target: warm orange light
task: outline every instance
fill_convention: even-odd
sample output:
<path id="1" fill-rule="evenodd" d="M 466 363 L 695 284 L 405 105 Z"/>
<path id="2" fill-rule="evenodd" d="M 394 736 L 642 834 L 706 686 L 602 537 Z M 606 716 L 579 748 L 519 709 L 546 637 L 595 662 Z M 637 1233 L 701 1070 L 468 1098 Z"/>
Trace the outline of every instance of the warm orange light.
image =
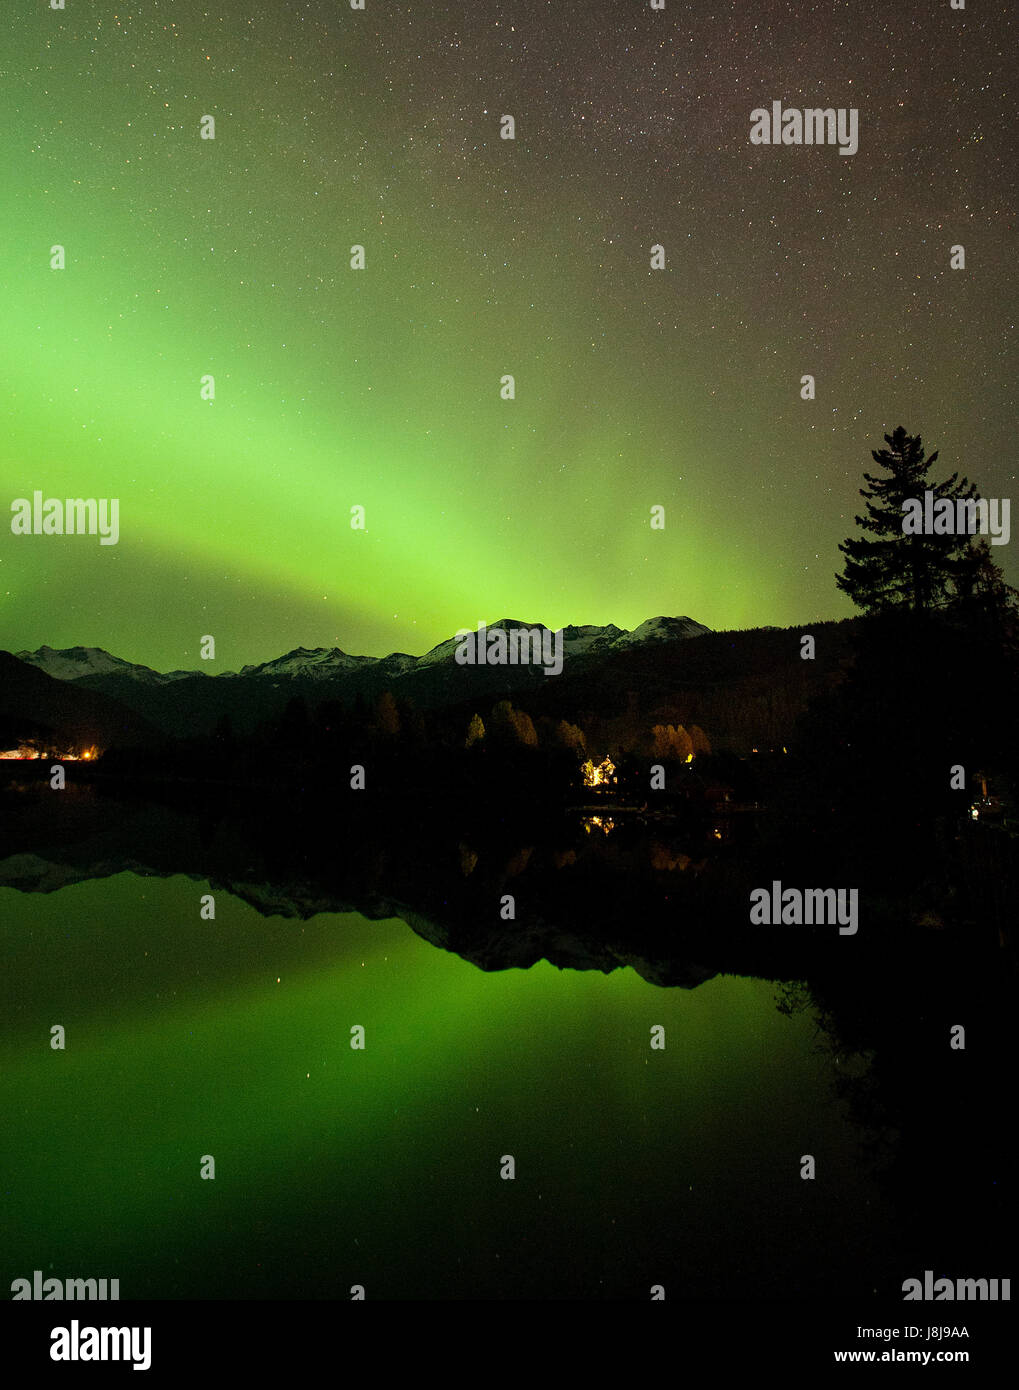
<path id="1" fill-rule="evenodd" d="M 590 758 L 582 766 L 585 787 L 590 788 L 616 784 L 615 767 L 610 758 L 607 756 L 597 767 Z"/>

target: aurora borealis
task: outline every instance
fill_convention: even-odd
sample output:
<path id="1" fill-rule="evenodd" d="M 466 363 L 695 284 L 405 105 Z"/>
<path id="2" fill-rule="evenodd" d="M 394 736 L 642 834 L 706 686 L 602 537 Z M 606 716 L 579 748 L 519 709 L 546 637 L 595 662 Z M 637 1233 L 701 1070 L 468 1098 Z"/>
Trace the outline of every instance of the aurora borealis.
<path id="1" fill-rule="evenodd" d="M 102 548 L 94 537 L 13 537 L 5 524 L 0 552 L 4 647 L 95 645 L 162 669 L 197 666 L 200 636 L 215 634 L 220 670 L 270 658 L 299 644 L 371 654 L 422 652 L 460 628 L 500 618 L 634 627 L 653 614 L 685 614 L 716 628 L 792 623 L 853 612 L 832 581 L 873 447 L 900 422 L 990 496 L 1010 496 L 1015 478 L 1011 180 L 1014 22 L 1002 5 L 767 4 L 509 3 L 294 3 L 68 3 L 63 12 L 21 3 L 4 10 L 2 285 L 5 503 L 33 494 L 120 498 L 120 543 Z M 751 146 L 750 111 L 771 104 L 858 108 L 859 151 Z M 666 507 L 666 530 L 649 530 L 651 506 Z M 802 374 L 816 376 L 816 400 L 800 400 Z M 665 247 L 665 270 L 648 268 L 652 244 Z M 350 529 L 351 506 L 366 507 L 366 530 Z M 351 246 L 365 246 L 366 269 L 349 269 Z M 948 268 L 954 244 L 966 247 L 966 269 Z M 66 270 L 49 268 L 54 244 L 66 247 Z M 503 113 L 515 117 L 516 139 L 499 138 Z M 499 398 L 504 373 L 515 376 L 516 399 Z M 200 139 L 202 116 L 215 116 L 215 140 Z M 1013 584 L 1019 577 L 1006 549 L 997 557 Z M 203 375 L 215 376 L 215 400 L 201 399 Z"/>
<path id="2" fill-rule="evenodd" d="M 927 1329 L 965 1320 L 977 1365 L 1008 1326 L 998 1306 L 904 1309 L 903 1292 L 927 1273 L 956 1287 L 1006 1281 L 1016 1201 L 1010 1128 L 1019 882 L 1019 591 L 1007 509 L 1015 489 L 1015 10 L 996 0 L 10 0 L 1 10 L 0 410 L 0 1249 L 6 1253 L 1 1361 L 25 1381 L 52 1359 L 53 1322 L 115 1316 L 152 1332 L 152 1365 L 175 1387 L 304 1364 L 344 1367 L 343 1302 L 359 1349 L 366 1301 L 673 1302 L 657 1326 L 707 1366 L 861 1358 L 862 1330 L 905 1328 L 900 1360 Z M 952 474 L 987 498 L 993 551 L 963 533 Z M 876 457 L 874 545 L 851 541 Z M 92 1279 L 117 1281 L 116 1301 L 79 1293 Z"/>

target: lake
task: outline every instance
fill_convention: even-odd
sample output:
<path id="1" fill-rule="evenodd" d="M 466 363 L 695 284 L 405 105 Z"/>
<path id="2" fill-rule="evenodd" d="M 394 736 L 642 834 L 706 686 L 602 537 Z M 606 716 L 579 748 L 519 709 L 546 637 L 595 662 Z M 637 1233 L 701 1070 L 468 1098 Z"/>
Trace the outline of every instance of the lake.
<path id="1" fill-rule="evenodd" d="M 4 954 L 0 1081 L 4 1288 L 16 1277 L 119 1277 L 122 1299 L 344 1299 L 356 1284 L 372 1299 L 643 1299 L 660 1283 L 670 1298 L 802 1298 L 893 1286 L 906 1275 L 889 1198 L 861 1152 L 866 1136 L 835 1092 L 841 1062 L 821 1040 L 812 1010 L 782 1014 L 771 981 L 720 974 L 693 988 L 655 986 L 631 970 L 561 970 L 541 960 L 529 969 L 485 970 L 426 941 L 401 920 L 324 912 L 304 920 L 266 915 L 204 880 L 119 873 L 42 893 L 0 889 Z M 201 896 L 215 894 L 216 920 L 201 920 Z M 801 1155 L 817 1162 L 813 1181 L 800 1177 Z M 51 1048 L 51 1027 L 66 1029 L 65 1050 Z M 206 1155 L 215 1159 L 215 1179 L 199 1176 Z M 654 1027 L 664 1026 L 664 1050 L 650 1047 Z M 354 1027 L 365 1029 L 364 1050 L 350 1047 Z M 513 1157 L 515 1177 L 500 1177 L 504 1156 Z"/>

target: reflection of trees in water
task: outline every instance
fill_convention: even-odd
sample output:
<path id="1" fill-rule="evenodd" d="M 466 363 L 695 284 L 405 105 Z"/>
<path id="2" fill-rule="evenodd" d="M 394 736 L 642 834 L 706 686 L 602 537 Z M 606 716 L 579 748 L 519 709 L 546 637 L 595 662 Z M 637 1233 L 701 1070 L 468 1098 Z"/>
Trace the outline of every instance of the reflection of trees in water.
<path id="1" fill-rule="evenodd" d="M 974 951 L 965 941 L 939 936 L 919 943 L 923 949 L 882 963 L 880 968 L 778 987 L 775 1004 L 784 1015 L 811 1012 L 816 1022 L 818 1050 L 831 1060 L 832 1089 L 860 1133 L 862 1155 L 873 1165 L 877 1179 L 900 1213 L 904 1235 L 916 1259 L 972 1265 L 981 1259 L 1001 1262 L 1001 1231 L 1008 1225 L 1015 1155 L 1012 1128 L 1005 1120 L 1014 1072 L 1014 1043 L 1008 1026 L 1015 1000 L 1010 978 L 989 951 Z M 952 1029 L 959 1024 L 965 1028 L 966 1049 L 951 1048 Z"/>
<path id="2" fill-rule="evenodd" d="M 820 1004 L 805 981 L 779 982 L 775 989 L 776 1007 L 786 1018 L 808 1013 L 814 1020 L 814 1052 L 831 1062 L 830 1076 L 833 1095 L 844 1105 L 849 1119 L 856 1129 L 861 1157 L 874 1172 L 886 1172 L 894 1160 L 900 1134 L 893 1110 L 879 1083 L 875 1051 L 859 1042 L 850 1043 L 840 1036 L 834 1013 Z"/>

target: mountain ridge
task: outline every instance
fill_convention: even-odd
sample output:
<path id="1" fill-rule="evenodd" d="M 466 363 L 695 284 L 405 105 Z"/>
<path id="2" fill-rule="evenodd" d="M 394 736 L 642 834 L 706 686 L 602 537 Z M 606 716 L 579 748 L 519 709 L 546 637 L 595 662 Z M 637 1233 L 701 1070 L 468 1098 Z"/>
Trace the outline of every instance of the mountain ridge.
<path id="1" fill-rule="evenodd" d="M 355 672 L 387 672 L 394 680 L 453 660 L 458 643 L 455 635 L 442 641 L 418 657 L 401 651 L 378 657 L 352 655 L 337 647 L 297 647 L 265 662 L 245 664 L 239 672 L 228 671 L 212 674 L 203 670 L 163 672 L 116 656 L 102 648 L 78 646 L 58 650 L 43 644 L 35 652 L 27 650 L 12 653 L 17 659 L 55 679 L 72 683 L 86 678 L 120 676 L 149 685 L 164 685 L 184 679 L 197 678 L 231 680 L 239 676 L 291 679 L 333 680 Z M 598 657 L 648 644 L 689 639 L 709 633 L 713 630 L 688 617 L 657 616 L 629 631 L 610 624 L 568 625 L 560 629 L 550 629 L 540 623 L 523 623 L 507 617 L 487 625 L 489 629 L 531 628 L 563 634 L 563 649 L 566 659 Z"/>

